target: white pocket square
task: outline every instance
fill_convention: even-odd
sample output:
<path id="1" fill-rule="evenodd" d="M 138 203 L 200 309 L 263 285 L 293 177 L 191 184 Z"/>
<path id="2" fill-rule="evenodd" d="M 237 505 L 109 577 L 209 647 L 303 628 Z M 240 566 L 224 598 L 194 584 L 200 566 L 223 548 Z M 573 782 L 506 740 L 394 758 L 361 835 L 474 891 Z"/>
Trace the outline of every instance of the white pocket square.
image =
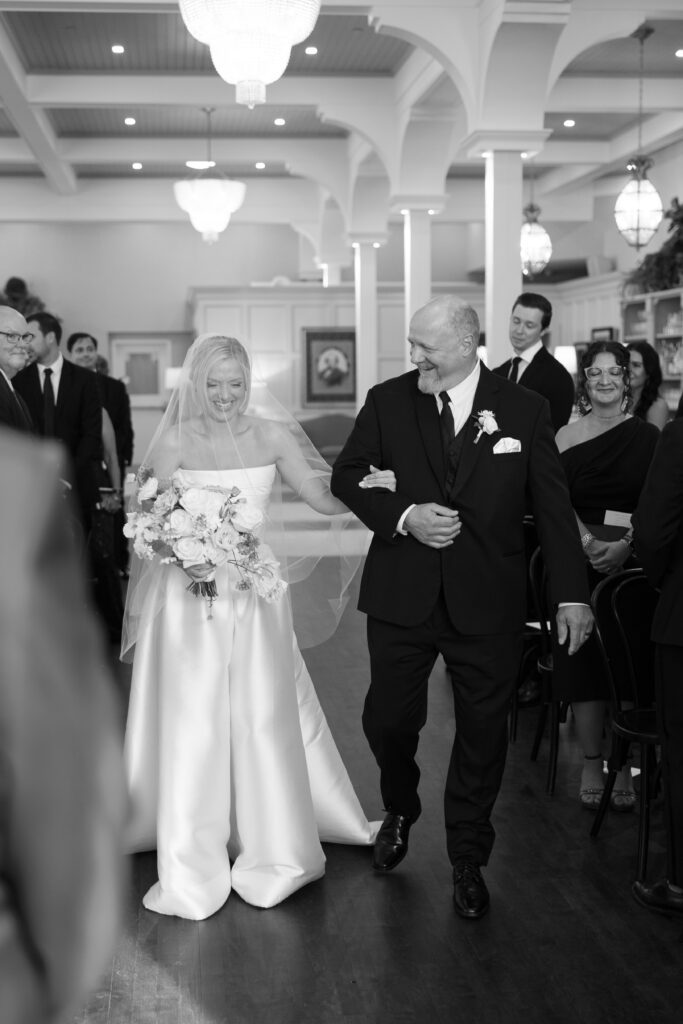
<path id="1" fill-rule="evenodd" d="M 503 437 L 497 442 L 493 448 L 493 454 L 504 454 L 521 452 L 521 444 L 519 440 L 511 437 Z"/>

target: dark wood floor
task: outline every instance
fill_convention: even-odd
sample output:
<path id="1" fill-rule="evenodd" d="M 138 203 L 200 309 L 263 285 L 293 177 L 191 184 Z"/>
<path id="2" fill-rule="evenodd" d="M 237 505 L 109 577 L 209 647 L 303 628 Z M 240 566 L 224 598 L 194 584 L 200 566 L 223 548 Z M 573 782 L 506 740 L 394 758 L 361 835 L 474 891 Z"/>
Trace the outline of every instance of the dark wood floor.
<path id="1" fill-rule="evenodd" d="M 635 863 L 636 816 L 610 814 L 597 843 L 587 837 L 592 817 L 578 806 L 579 755 L 571 723 L 564 726 L 555 798 L 544 796 L 546 747 L 536 765 L 528 760 L 537 709 L 521 711 L 518 742 L 512 747 L 494 821 L 499 836 L 486 875 L 492 898 L 491 914 L 477 922 L 463 922 L 454 915 L 442 824 L 441 794 L 453 730 L 453 716 L 446 677 L 438 666 L 432 679 L 430 717 L 420 743 L 423 815 L 412 833 L 410 855 L 393 874 L 380 878 L 371 873 L 369 849 L 327 845 L 327 875 L 272 910 L 255 910 L 233 894 L 214 918 L 198 923 L 157 916 L 141 907 L 141 895 L 156 878 L 153 854 L 135 856 L 124 930 L 111 970 L 77 1024 L 509 1024 L 678 1024 L 683 1020 L 683 923 L 652 915 L 633 902 L 629 891 Z M 339 746 L 368 816 L 381 818 L 376 769 L 366 747 L 359 722 L 367 675 L 363 617 L 349 609 L 335 638 L 307 654 L 307 660 Z M 660 807 L 655 814 L 650 873 L 654 879 L 664 870 Z"/>

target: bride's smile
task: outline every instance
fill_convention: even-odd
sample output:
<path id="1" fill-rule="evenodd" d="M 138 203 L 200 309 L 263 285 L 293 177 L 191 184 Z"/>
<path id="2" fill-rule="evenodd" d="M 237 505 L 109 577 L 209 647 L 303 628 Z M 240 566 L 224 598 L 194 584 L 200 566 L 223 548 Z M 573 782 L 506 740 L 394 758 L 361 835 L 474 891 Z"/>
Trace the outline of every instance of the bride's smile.
<path id="1" fill-rule="evenodd" d="M 212 367 L 206 380 L 206 389 L 210 410 L 216 418 L 223 420 L 227 418 L 231 419 L 238 415 L 243 404 L 246 392 L 246 385 L 243 371 L 238 361 L 234 359 L 227 359 L 219 362 Z"/>

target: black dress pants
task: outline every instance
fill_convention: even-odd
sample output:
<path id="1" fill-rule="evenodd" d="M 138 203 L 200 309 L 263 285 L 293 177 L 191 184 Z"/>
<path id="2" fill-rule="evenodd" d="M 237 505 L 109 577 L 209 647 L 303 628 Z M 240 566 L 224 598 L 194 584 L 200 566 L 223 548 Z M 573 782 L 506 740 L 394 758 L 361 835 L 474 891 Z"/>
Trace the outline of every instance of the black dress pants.
<path id="1" fill-rule="evenodd" d="M 507 749 L 508 715 L 522 651 L 521 633 L 466 636 L 455 632 L 442 595 L 426 622 L 414 627 L 402 627 L 369 617 L 367 629 L 371 668 L 371 684 L 364 704 L 363 728 L 380 769 L 380 784 L 385 809 L 416 818 L 420 812 L 418 789 L 420 771 L 415 760 L 420 730 L 427 720 L 428 678 L 438 655 L 443 655 L 453 689 L 456 729 L 447 778 L 444 803 L 448 853 L 452 864 L 465 859 L 480 866 L 488 862 L 495 835 L 490 816 L 501 785 Z"/>
<path id="2" fill-rule="evenodd" d="M 656 644 L 655 677 L 658 726 L 661 743 L 661 764 L 664 795 L 664 810 L 667 846 L 667 879 L 676 885 L 683 886 L 683 646 Z"/>

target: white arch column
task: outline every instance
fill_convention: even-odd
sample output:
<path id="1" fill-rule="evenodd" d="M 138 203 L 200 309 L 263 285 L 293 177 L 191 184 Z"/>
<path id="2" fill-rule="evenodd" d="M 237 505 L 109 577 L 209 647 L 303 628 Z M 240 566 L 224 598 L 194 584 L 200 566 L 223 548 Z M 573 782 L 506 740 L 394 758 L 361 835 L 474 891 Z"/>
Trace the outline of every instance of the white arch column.
<path id="1" fill-rule="evenodd" d="M 366 236 L 352 235 L 351 240 L 354 252 L 355 310 L 356 336 L 356 370 L 357 410 L 363 405 L 367 392 L 378 380 L 378 308 L 377 285 L 377 251 L 382 242 L 377 236 Z"/>
<path id="2" fill-rule="evenodd" d="M 433 215 L 440 212 L 444 205 L 444 197 L 440 195 L 419 197 L 412 196 L 396 197 L 392 200 L 392 209 L 401 213 L 404 219 L 404 285 L 405 293 L 404 308 L 405 334 L 407 338 L 410 320 L 414 312 L 432 299 L 432 275 L 431 224 Z M 409 359 L 409 351 L 406 345 L 405 349 L 406 369 L 412 369 Z"/>
<path id="3" fill-rule="evenodd" d="M 532 154 L 541 149 L 547 133 L 507 132 L 498 133 L 477 133 L 468 140 L 469 154 L 482 156 L 486 159 L 485 173 L 485 324 L 488 365 L 493 368 L 509 357 L 508 327 L 510 311 L 515 298 L 524 289 L 520 258 L 520 235 L 523 218 L 523 164 L 521 152 Z"/>

